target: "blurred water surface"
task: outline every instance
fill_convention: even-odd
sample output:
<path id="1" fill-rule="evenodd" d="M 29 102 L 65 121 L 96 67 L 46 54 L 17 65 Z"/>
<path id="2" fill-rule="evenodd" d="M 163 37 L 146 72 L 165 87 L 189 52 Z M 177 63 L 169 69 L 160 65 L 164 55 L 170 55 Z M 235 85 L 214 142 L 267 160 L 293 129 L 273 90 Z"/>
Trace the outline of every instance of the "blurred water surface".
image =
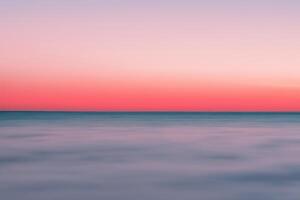
<path id="1" fill-rule="evenodd" d="M 80 200 L 84 199 L 95 200 L 236 200 L 264 200 L 268 199 L 277 200 L 300 200 L 300 113 L 97 113 L 29 112 L 0 112 L 0 189 L 1 199 L 10 200 Z"/>

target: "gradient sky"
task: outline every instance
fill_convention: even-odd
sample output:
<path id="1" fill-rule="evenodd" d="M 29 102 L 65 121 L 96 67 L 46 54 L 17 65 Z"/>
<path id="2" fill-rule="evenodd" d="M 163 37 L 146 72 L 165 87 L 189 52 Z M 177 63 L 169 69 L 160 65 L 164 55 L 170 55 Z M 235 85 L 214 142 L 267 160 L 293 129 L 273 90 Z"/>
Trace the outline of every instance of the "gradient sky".
<path id="1" fill-rule="evenodd" d="M 300 111 L 300 0 L 253 0 L 249 1 L 233 0 L 180 0 L 62 0 L 0 0 L 0 110 L 38 110 L 137 111 L 149 110 L 175 111 Z"/>

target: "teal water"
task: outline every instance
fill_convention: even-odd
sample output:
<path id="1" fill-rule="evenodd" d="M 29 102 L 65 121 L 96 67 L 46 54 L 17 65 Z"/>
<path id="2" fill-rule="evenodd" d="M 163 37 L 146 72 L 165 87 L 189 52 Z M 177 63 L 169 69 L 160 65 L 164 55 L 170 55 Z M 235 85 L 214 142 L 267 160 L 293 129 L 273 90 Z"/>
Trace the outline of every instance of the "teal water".
<path id="1" fill-rule="evenodd" d="M 0 198 L 7 200 L 80 200 L 84 199 L 95 200 L 237 200 L 299 200 L 300 193 L 300 113 L 98 113 L 30 112 L 0 112 Z"/>

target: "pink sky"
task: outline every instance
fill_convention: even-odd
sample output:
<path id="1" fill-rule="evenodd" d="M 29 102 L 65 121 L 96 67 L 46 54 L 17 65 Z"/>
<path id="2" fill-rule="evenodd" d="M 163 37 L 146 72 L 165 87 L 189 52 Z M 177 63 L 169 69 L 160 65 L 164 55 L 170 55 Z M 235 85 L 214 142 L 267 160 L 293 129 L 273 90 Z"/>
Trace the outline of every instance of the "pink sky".
<path id="1" fill-rule="evenodd" d="M 221 1 L 213 0 L 211 4 L 206 1 L 152 1 L 112 1 L 108 3 L 104 1 L 67 1 L 38 1 L 30 0 L 25 4 L 17 0 L 13 0 L 9 3 L 1 2 L 0 23 L 1 27 L 0 38 L 0 110 L 80 110 L 99 111 L 104 110 L 141 111 L 145 110 L 190 111 L 300 111 L 300 16 L 299 12 L 300 4 L 295 1 L 253 1 L 245 3 L 231 0 L 226 5 Z"/>

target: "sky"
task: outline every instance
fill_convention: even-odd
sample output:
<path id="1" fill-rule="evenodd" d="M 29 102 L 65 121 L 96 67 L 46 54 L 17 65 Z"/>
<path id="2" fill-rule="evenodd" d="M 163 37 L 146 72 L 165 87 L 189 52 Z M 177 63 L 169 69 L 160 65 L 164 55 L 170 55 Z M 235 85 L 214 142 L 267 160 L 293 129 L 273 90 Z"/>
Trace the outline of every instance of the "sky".
<path id="1" fill-rule="evenodd" d="M 249 1 L 233 0 L 151 0 L 0 0 L 0 110 L 122 111 L 300 111 L 300 0 L 253 0 Z"/>

